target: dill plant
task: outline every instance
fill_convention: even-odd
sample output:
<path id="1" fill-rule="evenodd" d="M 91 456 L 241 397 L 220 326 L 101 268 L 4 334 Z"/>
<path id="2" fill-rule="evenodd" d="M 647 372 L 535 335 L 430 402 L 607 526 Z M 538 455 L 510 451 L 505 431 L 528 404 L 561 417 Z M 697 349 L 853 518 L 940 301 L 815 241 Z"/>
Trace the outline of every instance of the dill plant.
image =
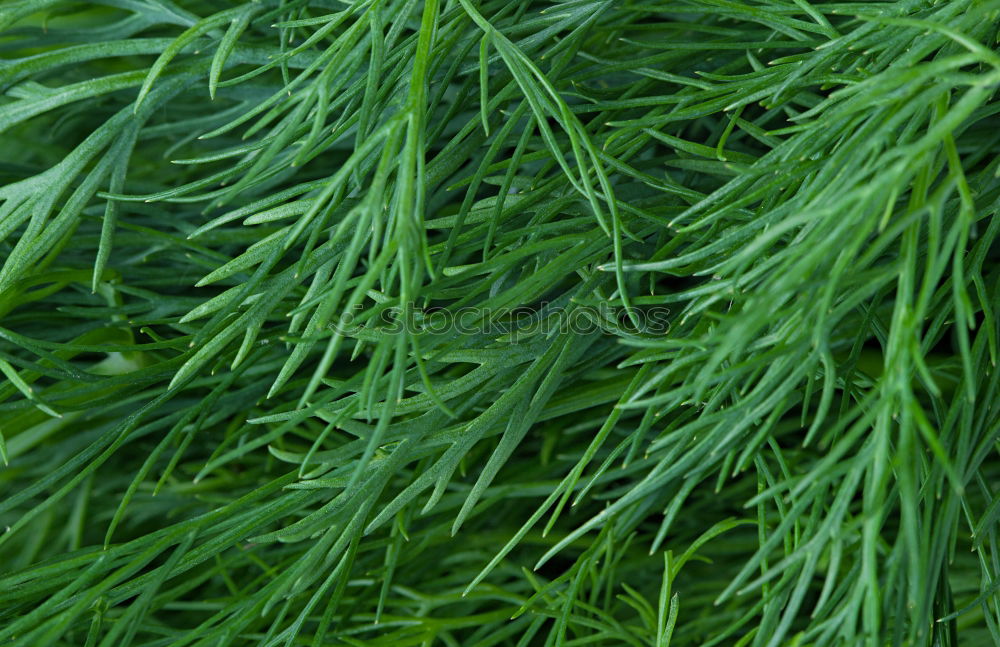
<path id="1" fill-rule="evenodd" d="M 1000 644 L 998 305 L 1000 5 L 996 0 L 819 1 L 815 0 L 95 0 L 4 0 L 0 13 L 0 454 L 0 645 L 285 646 L 946 646 Z M 493 317 L 522 310 L 547 323 L 580 316 L 589 326 L 541 325 L 498 334 Z M 429 331 L 420 321 L 461 310 L 469 324 Z M 654 330 L 641 325 L 657 309 L 670 323 Z"/>

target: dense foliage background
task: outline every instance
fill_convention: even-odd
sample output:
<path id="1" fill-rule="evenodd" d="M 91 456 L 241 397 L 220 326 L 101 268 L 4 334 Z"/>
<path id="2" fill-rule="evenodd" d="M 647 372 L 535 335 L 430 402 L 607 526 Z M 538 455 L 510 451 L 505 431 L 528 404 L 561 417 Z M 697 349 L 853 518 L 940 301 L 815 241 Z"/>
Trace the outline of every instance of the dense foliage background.
<path id="1" fill-rule="evenodd" d="M 997 367 L 1000 290 L 1000 3 L 996 0 L 887 1 L 743 0 L 258 0 L 3 0 L 0 17 L 0 454 L 0 645 L 287 646 L 947 646 L 1000 644 L 1000 390 Z"/>

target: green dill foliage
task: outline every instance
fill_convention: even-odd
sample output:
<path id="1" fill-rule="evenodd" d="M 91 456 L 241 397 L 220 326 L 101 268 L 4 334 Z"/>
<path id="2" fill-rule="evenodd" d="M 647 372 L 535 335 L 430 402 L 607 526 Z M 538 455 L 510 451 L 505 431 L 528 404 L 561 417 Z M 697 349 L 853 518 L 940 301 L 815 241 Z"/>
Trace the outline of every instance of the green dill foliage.
<path id="1" fill-rule="evenodd" d="M 1000 382 L 997 371 L 1000 270 L 1000 0 L 94 0 L 1 0 L 0 22 L 0 646 L 189 647 L 585 647 L 977 647 L 1000 643 Z"/>

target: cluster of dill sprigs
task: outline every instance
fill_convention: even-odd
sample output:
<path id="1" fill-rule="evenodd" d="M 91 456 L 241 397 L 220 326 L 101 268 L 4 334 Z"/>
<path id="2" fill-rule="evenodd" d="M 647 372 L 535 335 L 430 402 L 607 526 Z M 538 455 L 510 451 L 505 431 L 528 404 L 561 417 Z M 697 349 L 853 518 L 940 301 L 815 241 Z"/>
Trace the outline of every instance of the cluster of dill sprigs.
<path id="1" fill-rule="evenodd" d="M 0 17 L 0 644 L 13 646 L 160 647 L 535 647 L 946 647 L 1000 644 L 1000 385 L 997 368 L 1000 285 L 1000 0 L 92 0 L 3 0 Z"/>

